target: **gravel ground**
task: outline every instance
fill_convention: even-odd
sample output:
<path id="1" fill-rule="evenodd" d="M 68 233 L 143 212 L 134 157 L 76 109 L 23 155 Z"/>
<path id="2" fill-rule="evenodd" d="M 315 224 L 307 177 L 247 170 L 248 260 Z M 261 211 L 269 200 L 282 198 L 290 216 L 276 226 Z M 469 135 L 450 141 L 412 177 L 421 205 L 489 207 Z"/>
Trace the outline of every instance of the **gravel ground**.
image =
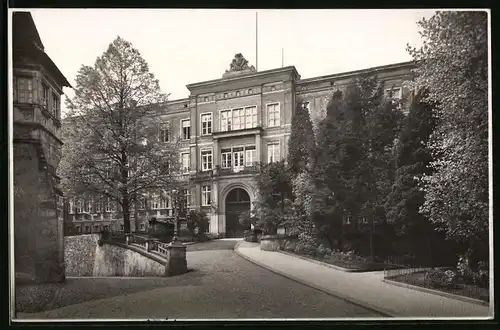
<path id="1" fill-rule="evenodd" d="M 211 242 L 188 245 L 187 264 L 194 271 L 176 277 L 156 279 L 117 279 L 109 278 L 69 280 L 60 290 L 58 297 L 52 305 L 47 306 L 53 310 L 31 314 L 18 313 L 18 318 L 56 319 L 61 318 L 69 319 L 106 318 L 122 319 L 139 318 L 159 319 L 172 318 L 272 318 L 378 317 L 373 312 L 285 278 L 253 264 L 237 256 L 232 250 L 237 241 L 233 240 L 219 240 Z"/>

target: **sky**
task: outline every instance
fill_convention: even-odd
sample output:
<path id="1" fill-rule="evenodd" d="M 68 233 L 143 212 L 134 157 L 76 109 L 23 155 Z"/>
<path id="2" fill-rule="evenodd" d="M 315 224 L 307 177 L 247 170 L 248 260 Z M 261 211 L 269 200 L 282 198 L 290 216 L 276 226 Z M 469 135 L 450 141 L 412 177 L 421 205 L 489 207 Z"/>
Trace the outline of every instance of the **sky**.
<path id="1" fill-rule="evenodd" d="M 73 86 L 77 72 L 82 65 L 92 65 L 114 39 L 119 36 L 132 43 L 149 64 L 150 70 L 159 80 L 162 91 L 170 94 L 170 100 L 188 97 L 187 84 L 221 78 L 236 53 L 242 53 L 251 65 L 256 65 L 256 12 L 258 12 L 258 71 L 282 67 L 282 48 L 284 56 L 284 66 L 294 65 L 302 78 L 332 74 L 411 60 L 406 50 L 406 45 L 418 46 L 421 42 L 416 22 L 422 18 L 432 16 L 434 10 L 390 9 L 378 10 L 256 10 L 214 9 L 32 9 L 31 12 L 46 51 Z M 69 98 L 73 95 L 72 90 L 66 87 L 64 91 Z"/>

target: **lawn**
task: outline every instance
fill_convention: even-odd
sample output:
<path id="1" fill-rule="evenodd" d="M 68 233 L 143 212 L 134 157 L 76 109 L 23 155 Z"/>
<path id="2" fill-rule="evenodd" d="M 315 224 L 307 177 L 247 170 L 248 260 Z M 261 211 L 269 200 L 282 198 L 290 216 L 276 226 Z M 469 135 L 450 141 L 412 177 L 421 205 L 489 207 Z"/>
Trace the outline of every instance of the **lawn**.
<path id="1" fill-rule="evenodd" d="M 367 261 L 360 258 L 350 259 L 342 259 L 337 257 L 331 256 L 322 257 L 316 256 L 312 256 L 308 254 L 304 253 L 299 253 L 291 251 L 287 252 L 294 254 L 311 259 L 319 261 L 346 269 L 353 270 L 361 272 L 366 271 L 378 271 L 386 269 L 393 269 L 397 266 L 388 265 L 383 263 Z"/>
<path id="2" fill-rule="evenodd" d="M 472 298 L 484 301 L 489 302 L 489 290 L 486 288 L 482 288 L 475 285 L 463 284 L 459 284 L 454 288 L 437 287 L 426 278 L 426 272 L 424 271 L 422 272 L 416 272 L 408 274 L 400 275 L 389 277 L 387 279 L 408 284 L 422 287 L 436 290 L 449 293 Z"/>

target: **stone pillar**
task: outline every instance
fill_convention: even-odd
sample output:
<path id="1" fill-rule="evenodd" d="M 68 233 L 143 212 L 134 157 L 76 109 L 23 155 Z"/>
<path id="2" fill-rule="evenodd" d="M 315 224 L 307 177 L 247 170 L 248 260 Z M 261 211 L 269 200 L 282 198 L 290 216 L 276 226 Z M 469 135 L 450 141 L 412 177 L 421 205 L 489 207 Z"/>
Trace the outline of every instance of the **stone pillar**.
<path id="1" fill-rule="evenodd" d="M 259 163 L 260 163 L 262 158 L 261 143 L 261 136 L 260 134 L 256 134 L 256 162 Z"/>
<path id="2" fill-rule="evenodd" d="M 219 231 L 219 226 L 218 222 L 220 206 L 219 189 L 219 184 L 218 180 L 214 180 L 213 182 L 212 189 L 212 193 L 213 201 L 212 201 L 217 207 L 217 209 L 212 212 L 210 222 L 210 232 L 214 233 L 218 233 Z"/>
<path id="3" fill-rule="evenodd" d="M 196 207 L 200 207 L 201 205 L 201 185 L 200 183 L 196 183 L 195 190 L 194 203 Z"/>
<path id="4" fill-rule="evenodd" d="M 166 276 L 173 276 L 182 274 L 187 272 L 186 250 L 186 246 L 184 246 L 181 242 L 177 240 L 173 240 L 172 242 L 168 244 L 167 249 L 167 257 L 168 263 L 166 269 Z"/>
<path id="5" fill-rule="evenodd" d="M 219 165 L 220 167 L 220 157 L 219 142 L 216 138 L 214 141 L 213 148 L 213 168 L 214 168 Z"/>

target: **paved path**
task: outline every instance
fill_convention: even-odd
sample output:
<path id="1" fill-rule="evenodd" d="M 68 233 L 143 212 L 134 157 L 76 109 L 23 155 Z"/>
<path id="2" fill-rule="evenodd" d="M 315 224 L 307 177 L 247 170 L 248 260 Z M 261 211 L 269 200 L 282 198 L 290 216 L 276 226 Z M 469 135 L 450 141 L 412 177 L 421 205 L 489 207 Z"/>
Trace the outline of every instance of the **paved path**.
<path id="1" fill-rule="evenodd" d="M 301 282 L 357 303 L 396 317 L 486 317 L 493 314 L 489 307 L 401 287 L 396 286 L 382 282 L 384 272 L 350 273 L 337 270 L 302 259 L 277 252 L 268 252 L 260 250 L 259 244 L 243 242 L 236 248 L 236 252 L 242 256 L 262 266 Z"/>
<path id="2" fill-rule="evenodd" d="M 188 266 L 195 270 L 184 275 L 156 280 L 153 285 L 152 279 L 75 279 L 73 286 L 79 288 L 80 292 L 87 292 L 86 300 L 80 297 L 79 303 L 71 304 L 43 312 L 28 314 L 19 313 L 17 318 L 58 319 L 89 319 L 102 318 L 125 319 L 157 319 L 174 318 L 181 319 L 226 318 L 372 318 L 381 316 L 375 312 L 285 278 L 252 263 L 238 256 L 232 249 L 238 240 L 217 240 L 212 242 L 195 244 L 188 246 L 187 258 Z M 104 294 L 91 299 L 86 289 L 96 283 Z M 58 300 L 69 302 L 75 299 L 75 294 L 64 297 L 62 293 Z M 119 288 L 124 288 L 123 294 L 119 294 Z M 84 296 L 77 292 L 76 296 Z"/>

